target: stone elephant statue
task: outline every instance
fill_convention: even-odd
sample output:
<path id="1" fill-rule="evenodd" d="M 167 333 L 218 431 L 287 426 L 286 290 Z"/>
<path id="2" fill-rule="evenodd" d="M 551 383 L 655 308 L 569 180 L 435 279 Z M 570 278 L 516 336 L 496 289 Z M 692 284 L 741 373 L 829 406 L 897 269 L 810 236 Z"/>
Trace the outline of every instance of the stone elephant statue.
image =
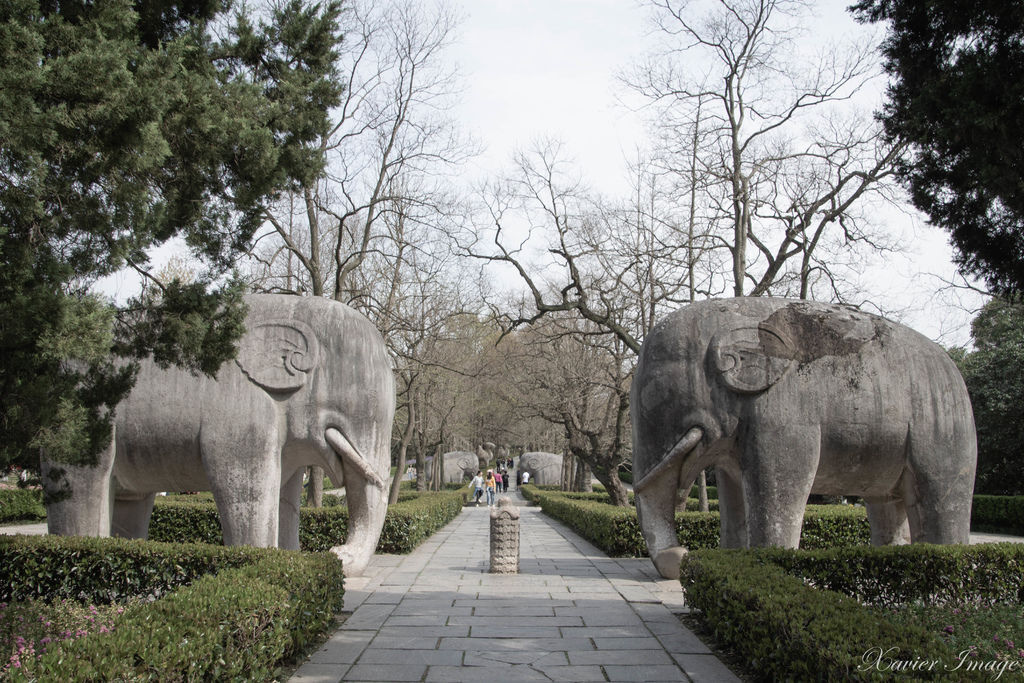
<path id="1" fill-rule="evenodd" d="M 466 451 L 456 451 L 447 453 L 442 456 L 442 483 L 461 483 L 467 476 L 471 479 L 480 468 L 476 454 Z"/>
<path id="2" fill-rule="evenodd" d="M 526 452 L 520 458 L 518 468 L 521 471 L 530 473 L 530 484 L 560 486 L 562 481 L 563 455 L 545 452 Z"/>
<path id="3" fill-rule="evenodd" d="M 636 506 L 642 531 L 655 566 L 665 578 L 677 578 L 684 549 L 678 545 L 673 509 L 678 488 L 689 485 L 703 468 L 715 465 L 721 512 L 721 542 L 724 547 L 797 546 L 808 494 L 856 495 L 865 498 L 873 544 L 913 542 L 967 543 L 976 460 L 976 436 L 972 410 L 962 377 L 944 350 L 918 333 L 890 321 L 843 306 L 775 298 L 707 300 L 681 309 L 657 324 L 643 344 L 631 391 Z"/>
<path id="4" fill-rule="evenodd" d="M 299 508 L 305 467 L 321 465 L 336 486 L 345 485 L 349 516 L 347 542 L 331 550 L 345 562 L 346 575 L 360 574 L 378 543 L 386 512 L 391 428 L 396 403 L 391 363 L 380 334 L 363 315 L 344 305 L 324 298 L 253 294 L 245 299 L 249 309 L 236 360 L 223 364 L 215 379 L 176 369 L 161 369 L 150 361 L 143 362 L 133 392 L 116 409 L 113 442 L 96 468 L 54 467 L 44 462 L 44 481 L 49 489 L 70 488 L 70 496 L 47 506 L 50 534 L 146 537 L 156 491 L 211 490 L 216 501 L 225 544 L 298 549 Z"/>

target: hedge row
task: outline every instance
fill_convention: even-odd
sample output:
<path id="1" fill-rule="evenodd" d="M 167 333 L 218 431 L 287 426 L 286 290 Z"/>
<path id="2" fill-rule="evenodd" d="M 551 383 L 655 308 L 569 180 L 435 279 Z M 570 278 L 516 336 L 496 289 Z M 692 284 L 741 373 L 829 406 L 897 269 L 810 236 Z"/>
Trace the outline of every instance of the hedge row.
<path id="1" fill-rule="evenodd" d="M 129 605 L 111 633 L 92 633 L 80 638 L 51 644 L 46 654 L 7 673 L 12 680 L 198 680 L 269 679 L 279 674 L 278 664 L 301 650 L 313 638 L 329 629 L 343 602 L 342 563 L 329 553 L 309 554 L 272 549 L 232 548 L 95 538 L 14 536 L 0 539 L 0 600 L 8 601 L 34 597 L 70 597 L 96 602 L 134 597 L 161 599 Z"/>
<path id="2" fill-rule="evenodd" d="M 464 491 L 443 491 L 434 493 L 413 494 L 402 493 L 397 504 L 389 506 L 377 551 L 385 553 L 408 553 L 428 537 L 453 519 L 462 508 L 466 495 Z M 219 545 L 223 543 L 218 514 L 214 503 L 173 500 L 157 500 L 149 525 L 149 539 L 158 541 L 186 543 L 205 543 Z M 312 552 L 323 552 L 343 543 L 347 536 L 348 509 L 342 505 L 319 508 L 301 508 L 299 538 L 301 550 Z"/>
<path id="3" fill-rule="evenodd" d="M 689 603 L 713 632 L 717 641 L 743 657 L 762 679 L 833 681 L 889 680 L 901 675 L 914 680 L 991 680 L 992 673 L 981 671 L 950 671 L 944 666 L 899 669 L 900 662 L 951 662 L 949 650 L 937 637 L 914 625 L 894 626 L 882 613 L 830 588 L 841 588 L 855 595 L 906 601 L 956 598 L 968 604 L 978 596 L 985 602 L 1001 591 L 1012 600 L 1021 598 L 1020 566 L 1024 561 L 1024 546 L 911 546 L 851 548 L 825 551 L 759 550 L 702 550 L 687 554 L 682 561 L 681 580 Z"/>
<path id="4" fill-rule="evenodd" d="M 0 489 L 0 523 L 27 521 L 37 521 L 46 518 L 46 510 L 42 503 L 42 492 L 38 489 L 25 489 L 15 488 L 13 489 Z"/>
<path id="5" fill-rule="evenodd" d="M 427 538 L 453 520 L 461 511 L 469 496 L 465 490 L 446 490 L 438 492 L 420 494 L 415 498 L 389 506 L 377 551 L 383 553 L 406 554 L 410 552 Z"/>
<path id="6" fill-rule="evenodd" d="M 559 492 L 539 490 L 528 484 L 521 489 L 527 499 L 540 506 L 545 513 L 564 522 L 610 555 L 639 557 L 647 555 L 647 549 L 641 534 L 635 508 L 614 506 L 591 500 L 580 500 Z M 870 544 L 870 531 L 864 508 L 849 506 L 807 506 L 801 536 L 801 548 L 817 549 Z M 720 533 L 720 516 L 718 512 L 685 512 L 676 514 L 677 536 L 680 544 L 689 549 L 718 548 Z"/>
<path id="7" fill-rule="evenodd" d="M 1018 535 L 1024 535 L 1024 496 L 1006 496 L 976 495 L 973 499 L 971 522 L 971 529 L 977 531 Z"/>

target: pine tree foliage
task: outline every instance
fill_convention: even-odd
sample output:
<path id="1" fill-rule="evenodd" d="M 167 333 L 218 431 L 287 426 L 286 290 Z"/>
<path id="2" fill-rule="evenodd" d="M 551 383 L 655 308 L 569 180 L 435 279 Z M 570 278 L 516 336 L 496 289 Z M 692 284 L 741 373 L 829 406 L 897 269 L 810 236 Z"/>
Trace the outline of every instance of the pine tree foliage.
<path id="1" fill-rule="evenodd" d="M 912 153 L 904 159 L 899 173 L 911 191 L 912 202 L 937 225 L 950 233 L 961 271 L 984 278 L 990 289 L 1006 294 L 1024 291 L 1024 149 L 1021 126 L 1024 121 L 1024 3 L 1020 0 L 980 0 L 972 3 L 955 0 L 863 0 L 851 8 L 860 21 L 889 21 L 889 31 L 883 46 L 886 70 L 892 78 L 887 103 L 881 114 L 888 136 L 910 142 Z"/>
<path id="2" fill-rule="evenodd" d="M 339 101 L 342 87 L 334 68 L 340 6 L 285 0 L 249 20 L 218 0 L 8 0 L 0 5 L 0 468 L 11 463 L 33 465 L 41 446 L 69 462 L 89 462 L 109 442 L 111 410 L 131 389 L 135 369 L 130 361 L 151 354 L 157 361 L 212 375 L 233 354 L 245 320 L 239 283 L 224 276 L 249 243 L 266 206 L 283 191 L 307 185 L 323 172 L 323 157 L 315 141 L 327 131 L 327 111 Z M 209 269 L 191 282 L 171 281 L 117 309 L 87 292 L 97 279 L 129 267 L 149 276 L 148 251 L 179 236 Z"/>
<path id="3" fill-rule="evenodd" d="M 1024 416 L 1021 411 L 1024 400 L 1024 306 L 995 299 L 987 304 L 972 322 L 972 335 L 976 351 L 968 353 L 953 353 L 970 392 L 978 435 L 978 463 L 975 489 L 977 493 L 1024 495 Z"/>

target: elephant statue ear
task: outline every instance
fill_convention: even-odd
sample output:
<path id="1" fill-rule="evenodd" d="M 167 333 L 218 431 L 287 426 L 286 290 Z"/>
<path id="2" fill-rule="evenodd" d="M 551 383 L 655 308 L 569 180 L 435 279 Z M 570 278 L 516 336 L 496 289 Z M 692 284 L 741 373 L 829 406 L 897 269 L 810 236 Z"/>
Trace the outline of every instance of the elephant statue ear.
<path id="1" fill-rule="evenodd" d="M 793 346 L 782 333 L 763 326 L 732 329 L 716 334 L 708 347 L 711 364 L 726 386 L 740 394 L 755 394 L 764 391 L 776 383 L 796 362 Z"/>
<path id="2" fill-rule="evenodd" d="M 250 323 L 240 342 L 236 362 L 246 376 L 257 385 L 269 391 L 295 391 L 305 384 L 318 359 L 319 347 L 316 336 L 312 329 L 301 321 L 289 319 L 275 319 Z"/>

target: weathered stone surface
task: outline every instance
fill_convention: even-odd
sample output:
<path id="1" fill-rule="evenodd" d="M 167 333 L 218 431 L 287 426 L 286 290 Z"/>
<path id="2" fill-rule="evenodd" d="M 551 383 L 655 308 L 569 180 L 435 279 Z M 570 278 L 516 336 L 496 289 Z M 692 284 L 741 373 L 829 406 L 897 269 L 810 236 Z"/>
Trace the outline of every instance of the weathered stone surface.
<path id="1" fill-rule="evenodd" d="M 477 456 L 473 453 L 466 451 L 454 451 L 443 454 L 442 459 L 442 481 L 445 483 L 458 483 L 463 481 L 467 476 L 470 480 L 480 468 Z"/>
<path id="2" fill-rule="evenodd" d="M 117 409 L 113 444 L 98 468 L 67 469 L 66 482 L 73 495 L 48 507 L 49 532 L 66 535 L 108 535 L 145 536 L 156 491 L 212 490 L 227 544 L 298 548 L 298 510 L 305 466 L 321 465 L 336 485 L 346 487 L 350 518 L 346 543 L 331 550 L 345 561 L 347 576 L 360 573 L 375 549 L 386 513 L 390 437 L 395 401 L 391 364 L 381 336 L 365 317 L 345 305 L 321 298 L 274 295 L 247 296 L 249 312 L 237 360 L 223 365 L 215 379 L 143 362 L 135 389 Z M 51 478 L 45 483 L 52 488 L 62 486 Z"/>
<path id="3" fill-rule="evenodd" d="M 526 452 L 519 458 L 519 470 L 530 472 L 530 483 L 538 485 L 561 485 L 562 477 L 563 455 L 544 452 Z"/>
<path id="4" fill-rule="evenodd" d="M 506 495 L 498 499 L 497 505 L 490 511 L 490 573 L 519 573 L 519 552 L 520 548 L 519 529 L 519 510 Z"/>
<path id="5" fill-rule="evenodd" d="M 693 481 L 701 469 L 716 465 L 724 546 L 797 546 L 806 499 L 810 493 L 861 496 L 866 501 L 875 544 L 900 542 L 967 543 L 976 457 L 976 438 L 970 402 L 960 374 L 943 349 L 916 332 L 879 317 L 842 306 L 787 299 L 749 298 L 705 301 L 683 308 L 659 323 L 645 339 L 631 393 L 636 501 L 642 531 L 656 566 L 665 577 L 676 577 L 683 550 L 677 544 L 673 511 L 678 487 Z"/>

